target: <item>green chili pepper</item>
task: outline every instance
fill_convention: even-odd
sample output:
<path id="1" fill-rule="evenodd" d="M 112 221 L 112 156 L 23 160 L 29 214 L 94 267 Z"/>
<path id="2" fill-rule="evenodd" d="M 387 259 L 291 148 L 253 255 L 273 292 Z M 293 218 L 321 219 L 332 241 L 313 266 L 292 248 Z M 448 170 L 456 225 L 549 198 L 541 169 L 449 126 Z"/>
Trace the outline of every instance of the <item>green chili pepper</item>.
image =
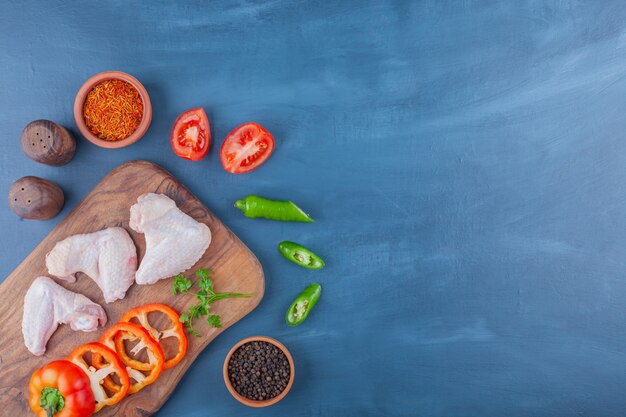
<path id="1" fill-rule="evenodd" d="M 271 200 L 255 195 L 247 195 L 249 196 L 235 202 L 235 207 L 241 210 L 247 218 L 264 218 L 272 220 L 298 222 L 313 222 L 313 219 L 295 204 L 290 201 L 283 201 Z"/>
<path id="2" fill-rule="evenodd" d="M 302 323 L 307 317 L 310 311 L 317 303 L 321 295 L 322 288 L 318 283 L 314 283 L 304 289 L 302 293 L 296 298 L 289 308 L 286 315 L 286 321 L 289 326 L 296 326 Z"/>
<path id="3" fill-rule="evenodd" d="M 294 242 L 288 241 L 279 242 L 278 248 L 279 252 L 287 259 L 307 269 L 318 270 L 324 267 L 324 261 L 317 255 L 306 248 Z"/>

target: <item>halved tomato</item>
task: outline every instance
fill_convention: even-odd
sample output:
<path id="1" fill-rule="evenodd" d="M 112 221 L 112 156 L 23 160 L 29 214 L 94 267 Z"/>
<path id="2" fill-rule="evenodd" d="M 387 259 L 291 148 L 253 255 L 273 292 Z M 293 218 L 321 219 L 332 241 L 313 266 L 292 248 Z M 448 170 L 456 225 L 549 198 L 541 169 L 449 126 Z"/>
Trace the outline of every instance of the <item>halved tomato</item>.
<path id="1" fill-rule="evenodd" d="M 239 126 L 229 133 L 222 145 L 220 151 L 220 156 L 222 164 L 225 170 L 231 173 L 237 174 L 241 174 L 249 172 L 257 168 L 269 158 L 274 149 L 274 138 L 267 130 L 257 123 L 250 122 Z"/>
<path id="2" fill-rule="evenodd" d="M 202 160 L 206 155 L 210 146 L 211 136 L 209 120 L 203 108 L 196 108 L 184 112 L 177 118 L 172 129 L 171 136 L 171 144 L 174 151 L 179 157 L 190 160 L 197 161 Z"/>

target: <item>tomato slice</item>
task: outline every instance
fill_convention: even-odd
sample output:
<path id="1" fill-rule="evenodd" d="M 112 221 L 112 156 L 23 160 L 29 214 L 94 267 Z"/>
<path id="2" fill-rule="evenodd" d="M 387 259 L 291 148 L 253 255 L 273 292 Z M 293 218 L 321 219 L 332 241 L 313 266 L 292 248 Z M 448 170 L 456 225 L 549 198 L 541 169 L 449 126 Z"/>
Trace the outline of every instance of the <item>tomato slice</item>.
<path id="1" fill-rule="evenodd" d="M 196 108 L 184 112 L 177 118 L 172 129 L 170 140 L 175 154 L 182 158 L 195 161 L 201 160 L 206 156 L 210 146 L 211 136 L 209 120 L 203 108 Z"/>
<path id="2" fill-rule="evenodd" d="M 230 132 L 222 144 L 220 151 L 220 156 L 222 164 L 225 170 L 231 173 L 238 174 L 242 174 L 252 171 L 257 168 L 267 160 L 273 152 L 274 148 L 274 138 L 267 130 L 257 123 L 250 122 L 239 126 Z"/>

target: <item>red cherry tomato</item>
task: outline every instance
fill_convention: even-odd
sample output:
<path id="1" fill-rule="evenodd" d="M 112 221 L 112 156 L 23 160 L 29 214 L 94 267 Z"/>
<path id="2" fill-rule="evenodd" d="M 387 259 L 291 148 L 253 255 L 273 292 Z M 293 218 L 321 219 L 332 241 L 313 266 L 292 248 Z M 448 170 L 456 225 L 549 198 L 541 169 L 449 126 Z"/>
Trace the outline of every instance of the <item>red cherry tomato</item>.
<path id="1" fill-rule="evenodd" d="M 237 174 L 241 174 L 249 172 L 257 168 L 269 158 L 274 149 L 274 138 L 267 130 L 257 123 L 250 122 L 239 126 L 229 133 L 222 145 L 220 151 L 220 156 L 222 164 L 225 170 L 231 173 Z"/>
<path id="2" fill-rule="evenodd" d="M 177 118 L 172 129 L 170 140 L 173 150 L 179 157 L 190 160 L 197 161 L 202 160 L 206 155 L 210 146 L 211 136 L 209 120 L 203 108 L 196 108 L 184 112 Z"/>

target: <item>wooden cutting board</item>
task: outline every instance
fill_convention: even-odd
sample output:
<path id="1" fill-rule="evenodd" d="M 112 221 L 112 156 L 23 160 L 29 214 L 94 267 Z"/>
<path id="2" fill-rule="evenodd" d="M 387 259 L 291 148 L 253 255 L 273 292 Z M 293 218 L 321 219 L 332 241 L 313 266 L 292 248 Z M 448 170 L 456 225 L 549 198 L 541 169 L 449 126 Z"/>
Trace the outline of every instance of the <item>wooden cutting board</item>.
<path id="1" fill-rule="evenodd" d="M 140 261 L 145 253 L 145 241 L 143 235 L 135 233 L 128 227 L 130 207 L 141 194 L 149 192 L 165 194 L 174 200 L 183 212 L 208 225 L 212 233 L 212 242 L 200 261 L 184 274 L 195 282 L 193 270 L 208 267 L 213 271 L 215 289 L 219 292 L 254 293 L 255 297 L 222 300 L 212 305 L 212 311 L 222 316 L 222 329 L 209 328 L 204 320 L 196 320 L 202 338 L 190 336 L 187 356 L 174 368 L 163 372 L 156 382 L 136 394 L 127 397 L 114 407 L 106 407 L 97 414 L 101 417 L 116 416 L 150 416 L 157 411 L 172 393 L 176 385 L 199 354 L 217 335 L 253 310 L 260 302 L 264 293 L 264 276 L 262 268 L 254 254 L 212 213 L 177 180 L 161 167 L 147 161 L 132 161 L 120 166 L 107 175 L 77 207 L 49 234 L 0 286 L 0 408 L 2 416 L 34 416 L 28 404 L 28 386 L 31 373 L 51 361 L 64 358 L 76 347 L 84 343 L 98 340 L 104 329 L 88 333 L 72 331 L 67 325 L 60 326 L 48 343 L 45 355 L 40 357 L 33 356 L 24 345 L 21 330 L 23 298 L 32 282 L 37 276 L 46 275 L 45 256 L 57 242 L 71 235 L 97 231 L 110 226 L 123 226 L 134 240 Z M 78 280 L 72 284 L 57 280 L 64 288 L 83 294 L 104 307 L 108 316 L 106 328 L 115 323 L 127 309 L 149 303 L 165 303 L 180 312 L 195 302 L 194 297 L 187 295 L 172 296 L 170 292 L 171 279 L 166 279 L 149 286 L 132 285 L 125 298 L 110 304 L 105 303 L 100 290 L 92 280 L 83 274 L 78 274 Z M 4 236 L 5 239 L 19 239 L 19 236 Z"/>

